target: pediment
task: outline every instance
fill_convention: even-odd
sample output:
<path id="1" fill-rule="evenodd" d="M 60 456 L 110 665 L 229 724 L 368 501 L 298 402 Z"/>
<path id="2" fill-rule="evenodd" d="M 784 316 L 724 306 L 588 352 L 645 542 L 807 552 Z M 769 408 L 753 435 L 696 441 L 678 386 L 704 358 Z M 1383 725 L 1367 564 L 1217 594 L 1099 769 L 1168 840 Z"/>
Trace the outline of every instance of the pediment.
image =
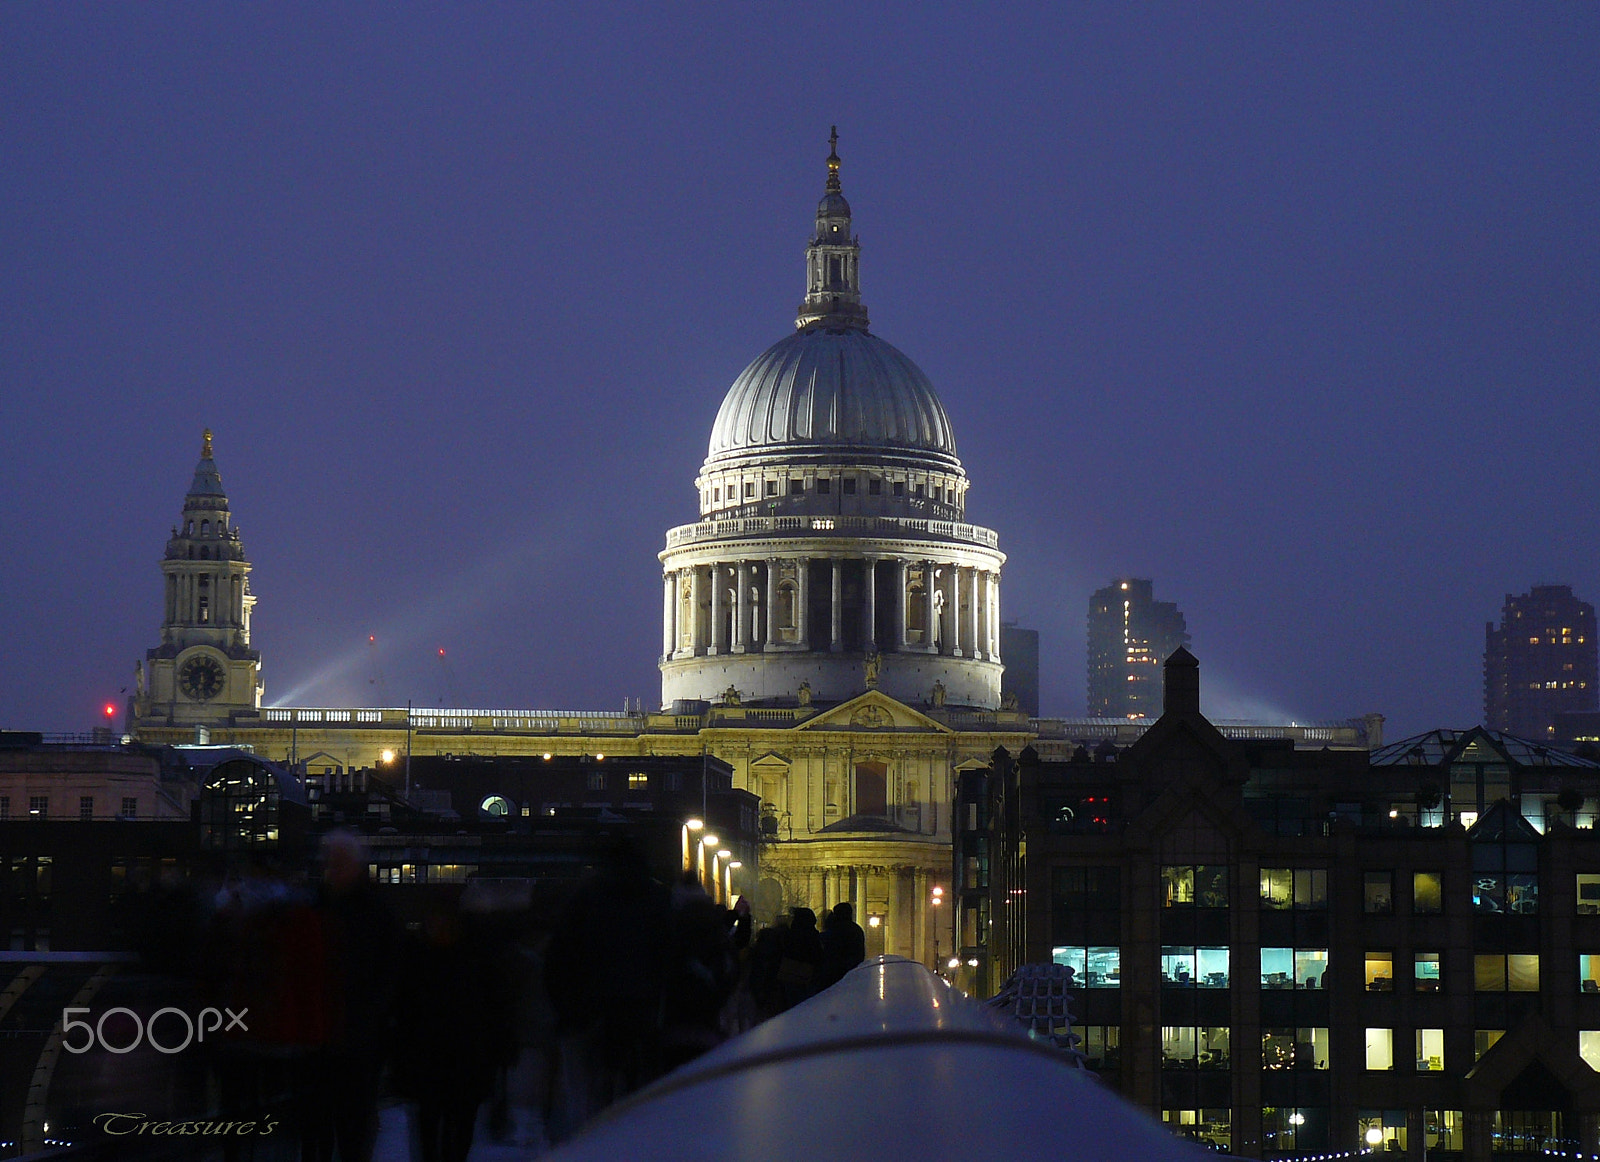
<path id="1" fill-rule="evenodd" d="M 876 690 L 870 690 L 857 697 L 816 715 L 798 726 L 798 730 L 953 733 L 949 727 Z"/>
<path id="2" fill-rule="evenodd" d="M 1465 1076 L 1463 1092 L 1469 1103 L 1480 1108 L 1501 1108 L 1504 1097 L 1524 1098 L 1529 1090 L 1545 1090 L 1548 1104 L 1537 1108 L 1556 1108 L 1555 1102 L 1581 1113 L 1591 1114 L 1600 1111 L 1600 1076 L 1577 1054 L 1577 1047 L 1555 1033 L 1539 1014 L 1530 1014 L 1498 1041 Z"/>
<path id="3" fill-rule="evenodd" d="M 791 760 L 785 756 L 774 751 L 769 751 L 751 759 L 749 765 L 752 769 L 759 768 L 771 768 L 780 767 L 786 769 L 791 765 Z"/>

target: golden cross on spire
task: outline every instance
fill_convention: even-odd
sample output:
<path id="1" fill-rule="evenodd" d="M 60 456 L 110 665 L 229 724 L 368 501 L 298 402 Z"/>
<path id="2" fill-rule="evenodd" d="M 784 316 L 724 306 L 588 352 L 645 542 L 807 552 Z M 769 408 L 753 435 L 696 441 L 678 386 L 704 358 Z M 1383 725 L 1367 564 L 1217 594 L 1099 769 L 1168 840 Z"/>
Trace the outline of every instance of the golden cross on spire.
<path id="1" fill-rule="evenodd" d="M 203 432 L 203 438 L 202 459 L 209 459 L 213 458 L 213 445 L 212 447 L 213 435 L 211 429 L 207 428 Z"/>
<path id="2" fill-rule="evenodd" d="M 837 154 L 837 144 L 838 136 L 836 126 L 831 126 L 830 141 L 830 154 L 827 160 L 829 175 L 827 181 L 827 191 L 836 193 L 840 192 L 841 188 L 839 176 L 840 160 Z"/>

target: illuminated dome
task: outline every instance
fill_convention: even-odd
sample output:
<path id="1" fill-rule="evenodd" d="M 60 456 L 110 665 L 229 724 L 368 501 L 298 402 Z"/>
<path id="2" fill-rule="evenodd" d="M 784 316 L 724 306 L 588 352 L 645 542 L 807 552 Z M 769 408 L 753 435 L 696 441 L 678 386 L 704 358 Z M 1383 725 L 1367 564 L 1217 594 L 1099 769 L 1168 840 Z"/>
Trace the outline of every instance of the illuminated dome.
<path id="1" fill-rule="evenodd" d="M 827 453 L 857 454 L 866 449 L 920 453 L 950 468 L 959 468 L 952 425 L 929 380 L 915 363 L 892 345 L 856 326 L 834 329 L 817 326 L 783 338 L 757 357 L 737 378 L 722 403 L 713 428 L 706 464 L 708 468 L 753 455 Z"/>
<path id="2" fill-rule="evenodd" d="M 860 246 L 841 187 L 835 135 L 831 136 L 827 183 L 805 253 L 806 287 L 793 332 L 758 355 L 728 389 L 714 422 L 706 459 L 695 481 L 700 520 L 668 529 L 663 565 L 662 706 L 722 700 L 731 705 L 794 707 L 843 702 L 873 688 L 908 704 L 996 709 L 1001 701 L 999 577 L 1005 559 L 994 531 L 966 522 L 969 481 L 958 456 L 950 419 L 926 375 L 904 353 L 871 333 L 860 289 Z"/>

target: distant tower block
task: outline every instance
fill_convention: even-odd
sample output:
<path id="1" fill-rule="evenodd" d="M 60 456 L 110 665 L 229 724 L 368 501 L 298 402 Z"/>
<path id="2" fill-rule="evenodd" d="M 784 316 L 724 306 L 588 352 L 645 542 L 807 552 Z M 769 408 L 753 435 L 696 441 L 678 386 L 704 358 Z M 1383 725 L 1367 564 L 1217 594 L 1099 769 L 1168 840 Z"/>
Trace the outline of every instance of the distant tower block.
<path id="1" fill-rule="evenodd" d="M 237 527 L 231 524 L 229 505 L 213 455 L 212 432 L 208 429 L 178 525 L 174 526 L 161 565 L 165 592 L 160 645 L 147 651 L 148 682 L 135 701 L 134 717 L 145 725 L 224 724 L 238 712 L 258 712 L 261 703 L 260 654 L 251 647 L 251 617 L 256 598 L 249 590 L 250 566 Z"/>
<path id="2" fill-rule="evenodd" d="M 1183 615 L 1174 603 L 1154 601 L 1152 580 L 1128 578 L 1118 580 L 1091 595 L 1088 616 L 1088 651 L 1087 714 L 1094 718 L 1157 718 L 1162 712 L 1164 664 L 1167 658 L 1190 641 Z"/>
<path id="3" fill-rule="evenodd" d="M 1576 598 L 1568 585 L 1534 586 L 1527 594 L 1506 596 L 1499 628 L 1487 622 L 1484 662 L 1485 725 L 1523 739 L 1554 740 L 1556 714 L 1597 710 L 1597 652 L 1594 605 Z"/>
<path id="4" fill-rule="evenodd" d="M 698 480 L 700 521 L 668 531 L 663 565 L 662 699 L 794 704 L 802 691 L 819 702 L 842 701 L 873 687 L 902 702 L 996 708 L 1001 700 L 1000 571 L 1004 560 L 994 531 L 965 523 L 968 478 L 958 458 L 951 423 L 928 378 L 906 355 L 870 333 L 859 281 L 860 244 L 840 185 L 836 135 L 805 261 L 807 291 L 792 334 L 767 349 L 740 374 L 722 402 Z"/>
<path id="5" fill-rule="evenodd" d="M 1014 697 L 1016 708 L 1032 718 L 1040 715 L 1040 632 L 1008 622 L 1001 626 L 1001 652 L 1006 661 L 1002 684 L 1003 697 L 1008 701 Z"/>

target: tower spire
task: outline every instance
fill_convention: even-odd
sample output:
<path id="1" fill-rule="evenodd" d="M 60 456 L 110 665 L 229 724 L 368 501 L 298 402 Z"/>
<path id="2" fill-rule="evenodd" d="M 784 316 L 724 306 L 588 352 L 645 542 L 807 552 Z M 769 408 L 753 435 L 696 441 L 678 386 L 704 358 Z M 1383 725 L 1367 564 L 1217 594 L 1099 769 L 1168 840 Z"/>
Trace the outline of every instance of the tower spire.
<path id="1" fill-rule="evenodd" d="M 833 329 L 868 329 L 867 311 L 861 300 L 859 284 L 859 241 L 851 232 L 851 209 L 843 194 L 839 175 L 840 161 L 837 151 L 837 126 L 831 126 L 825 193 L 818 205 L 814 235 L 807 249 L 807 294 L 799 309 L 796 324 L 802 330 L 817 326 Z"/>

